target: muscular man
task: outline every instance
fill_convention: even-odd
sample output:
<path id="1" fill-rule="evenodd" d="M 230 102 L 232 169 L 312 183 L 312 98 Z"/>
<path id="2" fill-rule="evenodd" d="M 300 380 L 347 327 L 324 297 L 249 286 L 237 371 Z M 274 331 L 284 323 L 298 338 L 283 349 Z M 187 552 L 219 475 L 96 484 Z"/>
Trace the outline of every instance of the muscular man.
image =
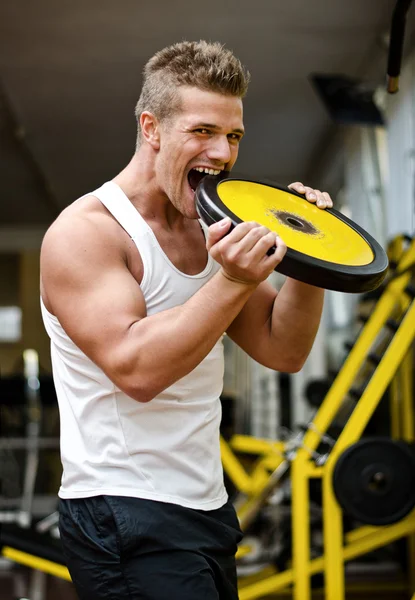
<path id="1" fill-rule="evenodd" d="M 243 134 L 242 99 L 247 90 L 248 74 L 234 55 L 219 44 L 181 42 L 159 52 L 146 63 L 142 92 L 136 108 L 138 131 L 136 152 L 125 169 L 112 180 L 70 205 L 49 228 L 43 243 L 41 257 L 42 314 L 50 338 L 55 383 L 60 409 L 63 476 L 59 492 L 61 538 L 71 576 L 81 600 L 124 599 L 230 600 L 237 598 L 234 555 L 241 534 L 233 507 L 229 504 L 224 486 L 219 447 L 220 401 L 224 368 L 222 338 L 225 332 L 255 360 L 273 369 L 288 372 L 299 371 L 308 355 L 318 328 L 324 291 L 288 278 L 279 293 L 265 281 L 287 252 L 284 242 L 263 226 L 247 221 L 230 231 L 228 218 L 208 228 L 199 223 L 193 192 L 203 175 L 233 168 Z M 333 206 L 329 195 L 295 183 L 293 187 L 321 208 Z M 268 257 L 267 250 L 275 244 L 276 252 Z"/>

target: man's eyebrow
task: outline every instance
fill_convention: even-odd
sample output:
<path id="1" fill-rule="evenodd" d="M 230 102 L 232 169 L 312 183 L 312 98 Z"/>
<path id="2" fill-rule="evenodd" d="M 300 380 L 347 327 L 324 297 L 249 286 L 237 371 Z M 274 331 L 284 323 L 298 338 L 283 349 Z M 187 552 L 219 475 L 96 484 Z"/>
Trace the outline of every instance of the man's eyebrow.
<path id="1" fill-rule="evenodd" d="M 220 127 L 214 124 L 204 123 L 199 123 L 193 127 L 198 128 L 204 128 L 209 129 L 218 130 L 221 128 Z M 238 128 L 236 128 L 231 131 L 234 133 L 238 133 L 242 135 L 245 133 L 244 129 Z"/>

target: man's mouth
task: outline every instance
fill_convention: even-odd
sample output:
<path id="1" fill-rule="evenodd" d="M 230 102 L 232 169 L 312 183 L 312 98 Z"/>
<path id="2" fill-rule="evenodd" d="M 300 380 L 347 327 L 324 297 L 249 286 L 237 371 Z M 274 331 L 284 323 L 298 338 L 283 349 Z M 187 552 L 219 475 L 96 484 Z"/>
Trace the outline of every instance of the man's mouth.
<path id="1" fill-rule="evenodd" d="M 194 192 L 202 179 L 207 175 L 218 175 L 221 171 L 221 170 L 203 167 L 196 167 L 190 170 L 188 176 L 188 181 L 191 188 L 193 192 Z"/>

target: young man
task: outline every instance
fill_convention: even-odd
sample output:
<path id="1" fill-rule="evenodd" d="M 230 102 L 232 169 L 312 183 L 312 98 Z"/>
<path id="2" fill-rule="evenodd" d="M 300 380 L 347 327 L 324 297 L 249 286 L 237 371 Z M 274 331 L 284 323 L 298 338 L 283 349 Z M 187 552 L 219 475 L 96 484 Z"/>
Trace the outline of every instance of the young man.
<path id="1" fill-rule="evenodd" d="M 60 407 L 63 478 L 59 493 L 61 537 L 68 567 L 81 600 L 124 599 L 228 600 L 237 598 L 234 555 L 241 534 L 233 507 L 228 503 L 223 481 L 219 447 L 220 402 L 223 374 L 222 336 L 225 332 L 256 360 L 275 370 L 298 372 L 309 353 L 318 328 L 323 302 L 323 290 L 287 278 L 279 294 L 265 281 L 287 252 L 284 242 L 264 227 L 250 221 L 239 225 L 228 234 L 230 222 L 226 219 L 208 228 L 201 226 L 195 207 L 194 190 L 203 175 L 233 169 L 243 132 L 242 99 L 247 90 L 248 75 L 234 55 L 219 44 L 182 42 L 158 52 L 146 65 L 141 96 L 137 105 L 138 136 L 136 152 L 127 167 L 111 181 L 70 205 L 50 227 L 43 242 L 41 260 L 41 288 L 43 320 L 50 336 L 55 383 Z M 328 195 L 296 183 L 292 186 L 322 208 L 333 205 Z M 267 250 L 275 244 L 276 252 L 268 257 Z"/>

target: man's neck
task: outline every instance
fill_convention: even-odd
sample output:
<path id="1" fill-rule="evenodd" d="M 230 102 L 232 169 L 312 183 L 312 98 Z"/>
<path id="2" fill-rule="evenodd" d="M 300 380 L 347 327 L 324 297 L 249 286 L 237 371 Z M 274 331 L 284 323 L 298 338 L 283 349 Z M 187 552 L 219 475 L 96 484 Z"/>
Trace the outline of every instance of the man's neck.
<path id="1" fill-rule="evenodd" d="M 128 164 L 113 180 L 122 190 L 146 221 L 156 222 L 163 227 L 171 228 L 175 224 L 183 220 L 183 216 L 175 209 L 165 194 L 159 188 L 156 182 L 154 163 L 151 158 L 144 152 L 139 149 L 133 156 L 131 160 Z"/>

